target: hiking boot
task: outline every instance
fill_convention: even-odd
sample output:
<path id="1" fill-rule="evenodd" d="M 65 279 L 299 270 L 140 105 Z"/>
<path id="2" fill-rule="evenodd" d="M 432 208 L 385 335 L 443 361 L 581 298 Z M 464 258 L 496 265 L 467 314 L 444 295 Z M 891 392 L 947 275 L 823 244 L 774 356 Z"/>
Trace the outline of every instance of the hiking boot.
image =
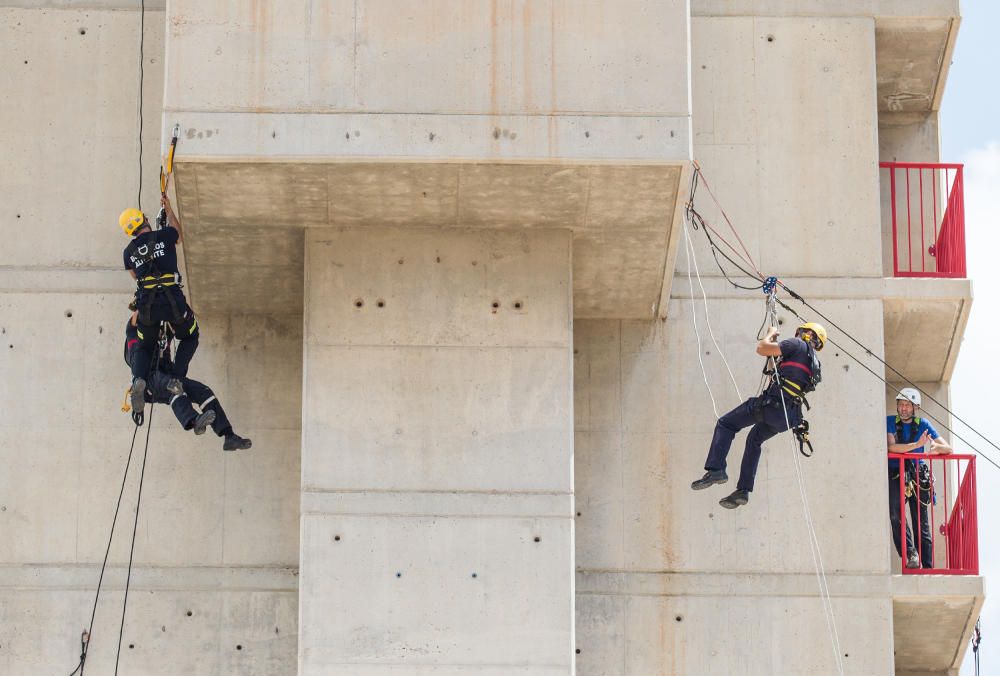
<path id="1" fill-rule="evenodd" d="M 732 493 L 718 502 L 723 507 L 729 509 L 734 509 L 740 506 L 747 504 L 749 499 L 749 492 L 745 490 L 737 490 Z"/>
<path id="2" fill-rule="evenodd" d="M 195 435 L 203 435 L 206 431 L 207 427 L 213 423 L 216 417 L 216 414 L 214 410 L 208 410 L 203 412 L 196 418 L 192 429 Z"/>
<path id="3" fill-rule="evenodd" d="M 920 563 L 918 556 L 916 552 L 913 552 L 908 558 L 906 563 L 906 567 L 910 569 L 917 569 L 921 568 Z"/>
<path id="4" fill-rule="evenodd" d="M 141 415 L 144 410 L 146 385 L 146 381 L 141 378 L 135 378 L 132 384 L 130 392 L 130 404 L 134 415 Z"/>
<path id="5" fill-rule="evenodd" d="M 170 378 L 167 382 L 166 387 L 167 391 L 175 395 L 179 395 L 184 393 L 183 385 L 179 379 L 175 378 Z"/>
<path id="6" fill-rule="evenodd" d="M 729 480 L 725 470 L 708 470 L 701 479 L 692 482 L 691 487 L 694 490 L 702 490 L 710 487 L 716 484 L 724 484 Z"/>
<path id="7" fill-rule="evenodd" d="M 231 433 L 226 435 L 223 447 L 223 451 L 244 450 L 251 448 L 252 442 L 250 439 L 244 438 L 234 433 Z"/>

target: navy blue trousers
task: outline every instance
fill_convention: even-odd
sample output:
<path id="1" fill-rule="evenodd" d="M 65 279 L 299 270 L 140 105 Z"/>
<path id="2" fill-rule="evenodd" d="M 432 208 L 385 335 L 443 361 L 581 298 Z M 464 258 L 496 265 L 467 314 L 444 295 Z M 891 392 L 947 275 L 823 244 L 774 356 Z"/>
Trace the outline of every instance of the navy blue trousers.
<path id="1" fill-rule="evenodd" d="M 746 439 L 737 488 L 741 490 L 752 491 L 764 441 L 790 428 L 786 422 L 781 400 L 767 395 L 749 399 L 718 419 L 705 466 L 705 470 L 725 470 L 727 465 L 726 460 L 736 433 L 745 428 L 751 427 Z M 801 405 L 793 403 L 787 396 L 784 400 L 788 410 L 788 419 L 792 427 L 798 425 L 802 420 Z M 762 402 L 761 411 L 762 417 L 759 423 L 753 412 L 760 398 Z"/>
<path id="2" fill-rule="evenodd" d="M 198 414 L 194 407 L 196 403 L 202 411 L 211 410 L 215 411 L 216 417 L 212 424 L 213 431 L 220 437 L 232 432 L 231 425 L 221 404 L 208 386 L 200 382 L 186 377 L 180 378 L 184 390 L 183 394 L 175 395 L 166 390 L 166 385 L 171 375 L 159 370 L 148 381 L 145 399 L 149 402 L 170 405 L 178 421 L 185 430 L 191 429 Z"/>

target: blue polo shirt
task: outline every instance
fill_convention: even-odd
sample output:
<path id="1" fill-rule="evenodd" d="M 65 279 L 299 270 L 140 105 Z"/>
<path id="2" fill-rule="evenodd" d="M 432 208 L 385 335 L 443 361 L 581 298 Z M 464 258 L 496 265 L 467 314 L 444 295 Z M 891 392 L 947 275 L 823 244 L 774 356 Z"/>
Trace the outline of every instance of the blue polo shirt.
<path id="1" fill-rule="evenodd" d="M 913 420 L 902 423 L 902 439 L 897 434 L 896 443 L 914 443 L 925 431 L 928 432 L 931 439 L 938 439 L 939 435 L 933 426 L 924 418 L 920 418 L 919 424 L 914 424 Z M 887 433 L 896 435 L 896 420 L 897 416 L 890 414 L 887 418 Z M 893 459 L 888 460 L 889 470 L 893 472 L 898 472 L 899 464 L 899 460 Z M 913 453 L 924 453 L 926 448 L 920 447 L 910 452 Z"/>

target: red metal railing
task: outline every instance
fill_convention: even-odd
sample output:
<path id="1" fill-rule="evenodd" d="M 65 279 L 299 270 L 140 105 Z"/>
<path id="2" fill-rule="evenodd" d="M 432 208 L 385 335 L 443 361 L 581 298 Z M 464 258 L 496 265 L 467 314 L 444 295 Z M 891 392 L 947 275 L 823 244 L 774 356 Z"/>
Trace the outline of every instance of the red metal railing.
<path id="1" fill-rule="evenodd" d="M 882 162 L 879 167 L 887 172 L 890 195 L 894 277 L 938 277 L 961 278 L 966 276 L 966 262 L 963 164 Z"/>
<path id="2" fill-rule="evenodd" d="M 900 519 L 898 526 L 902 553 L 902 574 L 917 574 L 979 575 L 976 475 L 975 456 L 959 454 L 940 455 L 888 453 L 888 459 L 905 462 L 909 469 L 898 473 L 899 491 L 890 490 L 890 499 L 898 499 Z M 909 566 L 906 542 L 908 533 L 912 535 L 911 542 L 920 563 L 919 567 Z M 930 483 L 928 490 L 926 481 L 921 482 L 920 460 L 926 465 Z M 929 528 L 929 539 L 920 536 L 926 524 Z M 896 477 L 890 474 L 890 481 L 897 481 Z"/>

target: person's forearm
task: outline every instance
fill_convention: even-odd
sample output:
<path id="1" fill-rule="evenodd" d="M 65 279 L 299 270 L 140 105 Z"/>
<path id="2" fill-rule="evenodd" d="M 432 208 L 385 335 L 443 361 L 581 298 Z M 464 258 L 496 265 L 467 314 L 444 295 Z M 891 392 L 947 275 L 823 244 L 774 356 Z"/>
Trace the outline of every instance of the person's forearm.
<path id="1" fill-rule="evenodd" d="M 173 209 L 168 209 L 167 212 L 168 224 L 178 232 L 178 237 L 179 241 L 183 241 L 183 232 L 181 223 L 172 210 Z"/>
<path id="2" fill-rule="evenodd" d="M 922 446 L 917 442 L 913 443 L 903 444 L 898 443 L 889 445 L 888 448 L 888 452 L 893 453 L 908 453 Z"/>

